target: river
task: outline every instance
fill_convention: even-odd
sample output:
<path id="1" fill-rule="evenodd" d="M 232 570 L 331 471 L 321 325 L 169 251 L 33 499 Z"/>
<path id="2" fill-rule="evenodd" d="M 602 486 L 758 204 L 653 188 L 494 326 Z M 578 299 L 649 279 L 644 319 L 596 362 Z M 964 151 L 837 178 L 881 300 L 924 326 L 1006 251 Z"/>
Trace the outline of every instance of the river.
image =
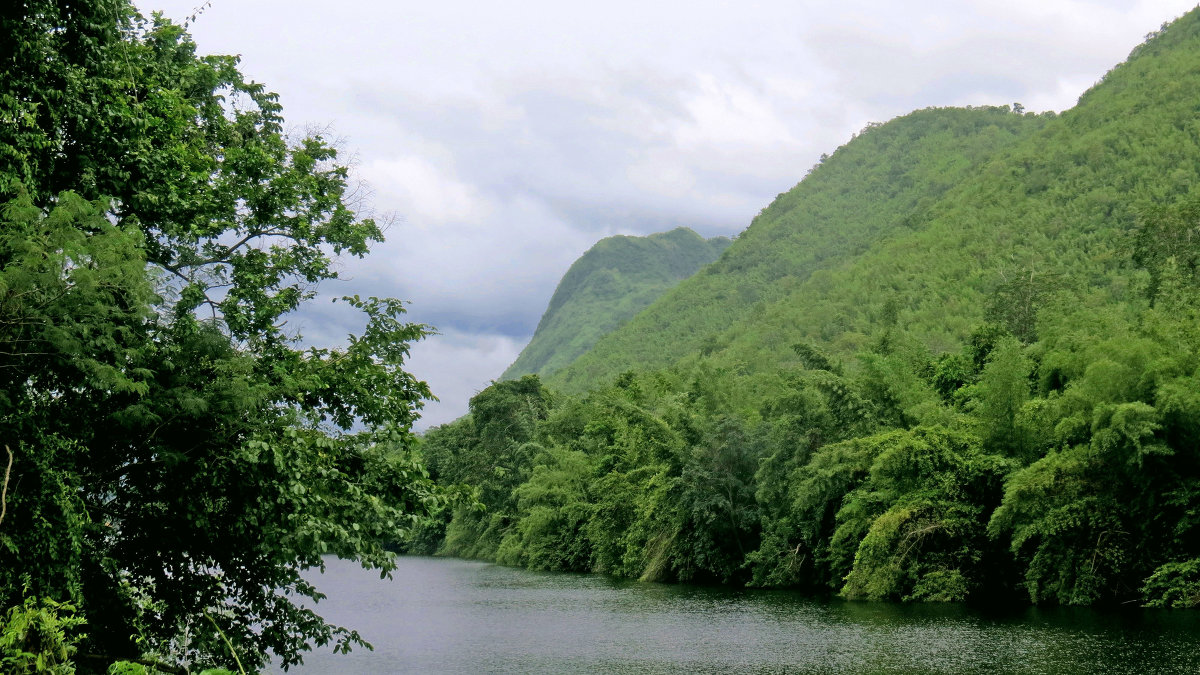
<path id="1" fill-rule="evenodd" d="M 996 613 L 955 605 L 917 605 L 819 600 L 788 592 L 622 582 L 595 575 L 537 573 L 483 563 L 441 558 L 402 557 L 391 581 L 344 561 L 330 560 L 327 572 L 314 580 L 327 597 L 317 610 L 331 622 L 357 629 L 375 648 L 336 656 L 327 649 L 310 654 L 296 671 L 305 675 L 408 673 L 886 673 L 899 672 L 1146 673 L 1200 672 L 1200 612 L 1130 610 L 1118 612 L 1068 608 L 1023 608 Z"/>

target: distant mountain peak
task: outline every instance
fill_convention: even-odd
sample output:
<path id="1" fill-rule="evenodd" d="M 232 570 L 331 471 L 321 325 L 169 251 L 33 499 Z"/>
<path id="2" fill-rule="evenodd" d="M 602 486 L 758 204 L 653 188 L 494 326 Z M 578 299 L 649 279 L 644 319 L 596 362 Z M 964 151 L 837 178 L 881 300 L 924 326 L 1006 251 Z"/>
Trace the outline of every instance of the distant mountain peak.
<path id="1" fill-rule="evenodd" d="M 501 379 L 511 379 L 530 373 L 546 375 L 566 365 L 588 349 L 601 337 L 620 325 L 672 287 L 718 257 L 732 241 L 724 236 L 706 240 L 688 227 L 678 227 L 669 231 L 643 236 L 616 235 L 602 239 L 572 264 L 558 285 L 532 339 Z"/>

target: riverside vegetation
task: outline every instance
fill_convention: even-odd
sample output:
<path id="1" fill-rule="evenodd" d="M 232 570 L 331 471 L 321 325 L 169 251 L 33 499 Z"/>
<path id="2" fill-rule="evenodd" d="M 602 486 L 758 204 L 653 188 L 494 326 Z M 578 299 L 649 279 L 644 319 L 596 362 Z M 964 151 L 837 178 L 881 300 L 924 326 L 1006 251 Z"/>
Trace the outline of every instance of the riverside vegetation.
<path id="1" fill-rule="evenodd" d="M 282 327 L 287 315 L 311 297 L 313 284 L 336 276 L 331 254 L 363 255 L 382 234 L 374 221 L 355 215 L 353 190 L 333 148 L 318 136 L 288 137 L 275 95 L 243 77 L 233 56 L 199 56 L 186 30 L 159 17 L 144 19 L 127 0 L 25 0 L 0 7 L 0 515 L 0 671 L 7 674 L 243 672 L 259 670 L 270 655 L 285 668 L 315 644 L 347 649 L 364 643 L 352 629 L 327 624 L 310 606 L 320 595 L 300 572 L 323 566 L 322 554 L 337 554 L 385 572 L 395 566 L 386 545 L 441 507 L 449 497 L 430 482 L 415 455 L 411 424 L 429 390 L 401 368 L 411 342 L 424 336 L 426 327 L 403 322 L 401 302 L 387 298 L 345 299 L 366 314 L 366 329 L 343 349 L 299 349 Z"/>
<path id="2" fill-rule="evenodd" d="M 865 130 L 813 168 L 800 184 L 770 204 L 715 262 L 671 289 L 565 366 L 497 382 L 471 399 L 469 415 L 426 433 L 420 451 L 437 480 L 474 486 L 482 506 L 449 509 L 408 544 L 411 550 L 493 560 L 534 569 L 590 571 L 637 579 L 796 587 L 853 598 L 930 601 L 1006 600 L 1023 595 L 1031 602 L 1196 607 L 1200 602 L 1200 128 L 1194 92 L 1200 89 L 1200 14 L 1197 9 L 1152 35 L 1063 114 L 1033 114 L 1015 106 L 923 110 Z"/>

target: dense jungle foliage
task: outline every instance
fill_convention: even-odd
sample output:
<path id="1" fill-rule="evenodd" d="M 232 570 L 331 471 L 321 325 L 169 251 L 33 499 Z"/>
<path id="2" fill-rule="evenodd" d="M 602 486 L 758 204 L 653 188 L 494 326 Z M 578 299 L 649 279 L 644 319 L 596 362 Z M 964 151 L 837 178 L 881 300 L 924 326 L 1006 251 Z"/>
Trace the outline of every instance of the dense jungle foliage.
<path id="1" fill-rule="evenodd" d="M 347 649 L 362 642 L 355 631 L 327 624 L 312 607 L 319 594 L 300 572 L 322 565 L 322 554 L 337 554 L 385 572 L 395 566 L 386 546 L 446 501 L 416 459 L 410 426 L 429 389 L 400 368 L 411 344 L 426 328 L 402 322 L 402 303 L 391 299 L 344 299 L 367 315 L 366 329 L 343 349 L 299 349 L 283 325 L 321 280 L 335 277 L 334 254 L 364 255 L 381 232 L 373 221 L 355 216 L 347 172 L 321 137 L 287 137 L 276 96 L 239 74 L 234 56 L 200 56 L 185 30 L 158 17 L 146 21 L 127 0 L 25 0 L 0 7 L 0 473 L 0 672 L 11 673 L 258 671 L 271 653 L 286 668 L 316 643 Z"/>
<path id="2" fill-rule="evenodd" d="M 680 281 L 692 275 L 703 266 L 714 261 L 731 242 L 725 236 L 705 240 L 690 229 L 681 227 L 667 232 L 641 237 L 618 235 L 601 240 L 570 266 L 556 289 L 532 339 L 500 379 L 514 379 L 526 374 L 544 375 L 560 369 L 588 350 L 602 337 L 632 317 Z"/>
<path id="3" fill-rule="evenodd" d="M 1153 35 L 1064 114 L 1033 115 L 1014 107 L 924 110 L 863 131 L 765 209 L 716 262 L 675 287 L 564 370 L 494 384 L 471 400 L 469 415 L 425 434 L 421 453 L 438 479 L 473 485 L 484 508 L 461 507 L 426 529 L 412 547 L 542 569 L 594 571 L 632 578 L 800 587 L 854 598 L 945 601 L 1025 597 L 1036 603 L 1088 604 L 1126 602 L 1175 607 L 1200 606 L 1200 216 L 1200 124 L 1194 92 L 1200 90 L 1200 9 Z"/>

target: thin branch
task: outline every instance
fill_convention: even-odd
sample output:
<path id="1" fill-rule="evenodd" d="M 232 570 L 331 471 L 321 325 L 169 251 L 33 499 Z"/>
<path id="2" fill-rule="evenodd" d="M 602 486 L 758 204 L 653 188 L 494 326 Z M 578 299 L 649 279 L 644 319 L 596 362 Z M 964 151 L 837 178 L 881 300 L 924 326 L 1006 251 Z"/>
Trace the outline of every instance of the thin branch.
<path id="1" fill-rule="evenodd" d="M 182 280 L 188 283 L 192 283 L 193 279 L 183 273 L 182 268 L 191 266 L 178 266 L 163 262 L 154 262 L 157 266 L 173 274 Z"/>
<path id="2" fill-rule="evenodd" d="M 2 523 L 6 514 L 6 499 L 13 460 L 13 454 L 9 446 L 6 443 L 5 448 L 8 455 L 8 462 L 3 483 L 3 487 L 0 491 L 0 523 Z"/>
<path id="3" fill-rule="evenodd" d="M 246 675 L 246 672 L 235 649 L 229 639 L 212 616 L 205 610 L 204 615 L 212 624 L 217 631 L 219 635 L 225 643 L 234 659 L 239 671 L 241 675 Z"/>
<path id="4" fill-rule="evenodd" d="M 926 535 L 939 529 L 945 528 L 945 524 L 941 521 L 935 521 L 917 530 L 910 530 L 900 544 L 905 546 L 904 550 L 900 553 L 898 562 L 902 562 L 907 556 L 909 552 L 921 542 Z"/>

